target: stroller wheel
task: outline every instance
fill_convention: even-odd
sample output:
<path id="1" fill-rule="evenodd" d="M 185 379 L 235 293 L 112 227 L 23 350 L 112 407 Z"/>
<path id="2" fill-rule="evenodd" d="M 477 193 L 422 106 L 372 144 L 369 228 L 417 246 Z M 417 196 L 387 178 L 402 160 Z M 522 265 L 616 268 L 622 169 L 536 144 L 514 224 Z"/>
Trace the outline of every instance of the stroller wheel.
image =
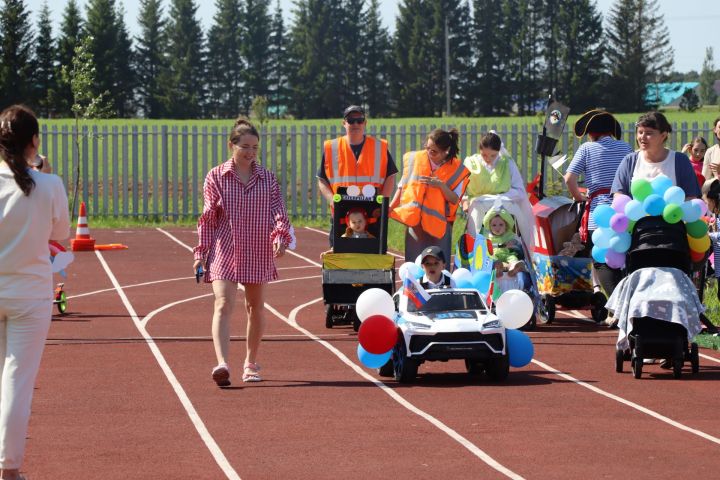
<path id="1" fill-rule="evenodd" d="M 331 305 L 327 305 L 326 308 L 325 327 L 330 329 L 333 328 L 334 323 L 333 318 L 333 306 Z"/>
<path id="2" fill-rule="evenodd" d="M 547 324 L 551 324 L 555 318 L 555 314 L 556 310 L 555 301 L 553 297 L 548 295 L 548 296 L 543 297 L 543 302 L 546 312 Z"/>
<path id="3" fill-rule="evenodd" d="M 616 372 L 618 373 L 622 373 L 623 371 L 624 356 L 624 351 L 619 349 L 616 349 Z"/>
<path id="4" fill-rule="evenodd" d="M 673 362 L 673 377 L 677 379 L 681 378 L 682 372 L 683 363 L 684 363 L 682 359 L 674 359 Z"/>
<path id="5" fill-rule="evenodd" d="M 67 307 L 67 297 L 65 292 L 61 290 L 57 295 L 56 301 L 57 303 L 58 310 L 61 315 L 64 315 L 66 311 Z"/>
<path id="6" fill-rule="evenodd" d="M 643 365 L 643 359 L 639 357 L 635 357 L 631 359 L 632 365 L 632 369 L 634 377 L 634 378 L 638 379 L 641 378 Z"/>
<path id="7" fill-rule="evenodd" d="M 352 320 L 353 330 L 358 333 L 361 323 L 354 308 L 350 311 L 350 317 Z"/>
<path id="8" fill-rule="evenodd" d="M 690 349 L 690 354 L 691 370 L 693 374 L 699 373 L 699 352 L 697 343 L 692 343 Z"/>
<path id="9" fill-rule="evenodd" d="M 607 319 L 608 313 L 607 309 L 603 307 L 595 307 L 591 308 L 591 315 L 593 320 L 598 324 L 603 322 Z"/>

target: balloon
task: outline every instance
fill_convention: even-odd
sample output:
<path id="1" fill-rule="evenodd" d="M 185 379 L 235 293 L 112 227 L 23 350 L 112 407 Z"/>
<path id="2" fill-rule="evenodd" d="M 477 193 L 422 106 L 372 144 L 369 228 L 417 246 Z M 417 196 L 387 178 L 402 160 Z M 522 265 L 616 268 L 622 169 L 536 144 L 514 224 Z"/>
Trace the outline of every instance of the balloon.
<path id="1" fill-rule="evenodd" d="M 662 215 L 663 219 L 668 223 L 673 224 L 678 222 L 682 219 L 683 215 L 683 211 L 680 205 L 676 204 L 669 204 L 665 206 Z"/>
<path id="2" fill-rule="evenodd" d="M 392 349 L 391 349 L 384 353 L 380 354 L 373 354 L 365 350 L 359 343 L 357 349 L 357 354 L 358 358 L 363 365 L 369 368 L 379 368 L 383 366 L 390 358 L 392 353 Z"/>
<path id="3" fill-rule="evenodd" d="M 393 300 L 389 293 L 379 288 L 370 288 L 360 294 L 356 302 L 356 313 L 361 323 L 370 317 L 379 315 L 389 318 L 393 318 L 395 313 L 395 305 Z"/>
<path id="4" fill-rule="evenodd" d="M 705 258 L 705 252 L 697 252 L 693 250 L 690 250 L 690 256 L 691 260 L 693 263 L 697 263 L 702 262 Z"/>
<path id="5" fill-rule="evenodd" d="M 523 332 L 518 330 L 506 330 L 506 349 L 508 353 L 510 366 L 517 368 L 521 368 L 530 363 L 534 354 L 534 348 L 531 340 L 529 336 Z"/>
<path id="6" fill-rule="evenodd" d="M 496 314 L 503 325 L 507 329 L 515 329 L 524 326 L 530 319 L 534 309 L 533 303 L 529 296 L 521 290 L 512 289 L 504 292 L 498 299 L 496 303 Z"/>
<path id="7" fill-rule="evenodd" d="M 472 278 L 466 278 L 464 277 L 459 280 L 455 280 L 456 288 L 475 288 L 472 282 Z"/>
<path id="8" fill-rule="evenodd" d="M 362 196 L 369 198 L 375 197 L 376 189 L 373 185 L 367 184 L 362 187 Z"/>
<path id="9" fill-rule="evenodd" d="M 356 185 L 349 185 L 346 190 L 346 194 L 349 196 L 359 196 L 361 192 L 359 187 Z"/>
<path id="10" fill-rule="evenodd" d="M 630 220 L 628 227 L 628 232 L 631 233 L 633 232 L 635 225 L 637 222 L 638 221 Z"/>
<path id="11" fill-rule="evenodd" d="M 610 205 L 602 204 L 604 205 L 600 205 L 593 210 L 592 215 L 595 222 L 599 227 L 609 227 L 610 218 L 616 213 Z"/>
<path id="12" fill-rule="evenodd" d="M 631 235 L 626 232 L 622 232 L 615 236 L 610 240 L 610 249 L 611 249 L 618 253 L 625 253 L 629 249 L 631 242 Z"/>
<path id="13" fill-rule="evenodd" d="M 704 236 L 700 238 L 694 238 L 688 235 L 688 242 L 690 249 L 699 252 L 707 252 L 710 247 L 711 242 L 709 236 Z"/>
<path id="14" fill-rule="evenodd" d="M 592 240 L 594 245 L 604 249 L 609 248 L 609 242 L 613 235 L 613 231 L 608 228 L 598 228 L 593 232 L 592 236 Z"/>
<path id="15" fill-rule="evenodd" d="M 643 202 L 643 208 L 649 215 L 654 216 L 661 215 L 665 206 L 665 203 L 662 197 L 658 194 L 650 194 Z"/>
<path id="16" fill-rule="evenodd" d="M 660 175 L 651 180 L 651 185 L 654 193 L 658 195 L 663 196 L 664 194 L 673 184 L 672 180 L 668 176 L 664 175 Z"/>
<path id="17" fill-rule="evenodd" d="M 629 223 L 628 217 L 623 213 L 615 213 L 612 217 L 610 221 L 610 226 L 612 230 L 618 233 L 626 231 Z"/>
<path id="18" fill-rule="evenodd" d="M 473 287 L 477 289 L 480 293 L 486 294 L 489 289 L 491 281 L 491 274 L 486 271 L 476 271 L 472 276 L 472 283 Z"/>
<path id="19" fill-rule="evenodd" d="M 685 200 L 685 194 L 684 190 L 680 187 L 676 186 L 672 186 L 666 190 L 663 196 L 663 198 L 667 204 L 672 204 L 681 205 Z"/>
<path id="20" fill-rule="evenodd" d="M 469 281 L 472 281 L 472 274 L 468 269 L 464 268 L 459 268 L 455 270 L 454 270 L 451 275 L 452 278 L 457 284 L 459 280 L 466 279 Z"/>
<path id="21" fill-rule="evenodd" d="M 625 213 L 628 218 L 633 221 L 636 221 L 643 217 L 647 214 L 643 206 L 643 202 L 634 199 L 625 204 Z"/>
<path id="22" fill-rule="evenodd" d="M 648 196 L 653 193 L 653 188 L 649 181 L 645 179 L 636 179 L 632 181 L 630 190 L 633 198 L 641 202 Z"/>
<path id="23" fill-rule="evenodd" d="M 612 202 L 612 208 L 618 213 L 625 213 L 626 204 L 632 200 L 630 196 L 618 193 L 614 195 Z"/>
<path id="24" fill-rule="evenodd" d="M 606 264 L 611 268 L 617 269 L 622 268 L 625 264 L 625 260 L 626 256 L 625 253 L 620 253 L 613 250 L 609 249 L 606 254 Z"/>
<path id="25" fill-rule="evenodd" d="M 596 245 L 594 245 L 591 252 L 592 258 L 598 263 L 605 263 L 606 258 L 606 254 L 608 250 L 607 248 L 601 248 Z"/>
<path id="26" fill-rule="evenodd" d="M 398 335 L 397 328 L 394 322 L 387 317 L 380 315 L 374 315 L 365 319 L 358 331 L 358 339 L 362 347 L 368 352 L 374 354 L 382 354 L 390 350 L 396 344 Z"/>
<path id="27" fill-rule="evenodd" d="M 705 215 L 707 212 L 707 205 L 703 200 L 699 199 L 692 199 L 690 202 L 695 205 L 699 206 L 701 210 L 701 216 Z"/>
<path id="28" fill-rule="evenodd" d="M 696 204 L 691 201 L 687 201 L 682 204 L 681 207 L 683 214 L 682 220 L 687 223 L 692 223 L 698 220 L 702 215 L 702 208 Z"/>
<path id="29" fill-rule="evenodd" d="M 686 223 L 687 234 L 694 238 L 700 238 L 706 235 L 708 231 L 708 226 L 705 222 L 701 220 L 696 221 L 691 223 Z"/>

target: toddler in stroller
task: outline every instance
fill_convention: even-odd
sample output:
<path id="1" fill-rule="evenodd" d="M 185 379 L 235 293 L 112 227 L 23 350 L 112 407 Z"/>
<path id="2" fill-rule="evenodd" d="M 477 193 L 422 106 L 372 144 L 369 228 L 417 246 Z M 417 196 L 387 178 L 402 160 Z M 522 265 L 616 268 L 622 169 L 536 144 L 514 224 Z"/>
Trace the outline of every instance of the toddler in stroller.
<path id="1" fill-rule="evenodd" d="M 666 358 L 662 366 L 672 368 L 675 378 L 680 378 L 685 359 L 690 361 L 693 374 L 699 370 L 699 357 L 697 343 L 688 344 L 701 330 L 700 314 L 705 310 L 690 277 L 692 266 L 685 225 L 682 221 L 671 225 L 656 215 L 639 219 L 632 234 L 631 245 L 627 253 L 626 264 L 628 276 L 622 280 L 608 300 L 607 307 L 618 321 L 619 335 L 616 347 L 616 372 L 622 372 L 623 360 L 630 359 L 635 378 L 640 378 L 645 359 Z"/>
<path id="2" fill-rule="evenodd" d="M 525 257 L 521 241 L 514 232 L 515 221 L 508 211 L 501 207 L 489 210 L 483 220 L 483 226 L 493 247 L 492 257 L 494 261 L 495 276 L 496 282 L 503 291 L 512 288 L 518 288 L 525 291 L 529 291 L 532 284 L 528 270 L 523 260 Z"/>

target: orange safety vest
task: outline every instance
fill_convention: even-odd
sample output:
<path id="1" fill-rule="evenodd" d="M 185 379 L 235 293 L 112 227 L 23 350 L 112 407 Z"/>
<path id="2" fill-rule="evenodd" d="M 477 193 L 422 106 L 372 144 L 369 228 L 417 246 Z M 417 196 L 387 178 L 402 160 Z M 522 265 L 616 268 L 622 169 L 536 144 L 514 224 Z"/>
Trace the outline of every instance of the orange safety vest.
<path id="1" fill-rule="evenodd" d="M 366 185 L 374 185 L 378 190 L 378 194 L 384 183 L 387 170 L 388 156 L 387 141 L 368 136 L 365 137 L 364 144 L 357 161 L 345 136 L 324 142 L 325 172 L 333 193 L 337 193 L 338 187 L 344 187 L 355 185 L 361 188 Z"/>
<path id="2" fill-rule="evenodd" d="M 437 238 L 442 238 L 447 228 L 447 223 L 455 220 L 458 206 L 460 202 L 453 204 L 447 202 L 440 188 L 431 187 L 419 181 L 420 176 L 434 176 L 446 183 L 451 190 L 455 190 L 462 183 L 461 197 L 463 195 L 469 181 L 470 173 L 459 158 L 454 158 L 437 168 L 433 174 L 427 152 L 423 150 L 406 153 L 403 158 L 403 175 L 400 185 L 403 189 L 399 206 L 391 212 L 391 217 L 408 226 L 413 227 L 420 225 L 423 231 Z"/>

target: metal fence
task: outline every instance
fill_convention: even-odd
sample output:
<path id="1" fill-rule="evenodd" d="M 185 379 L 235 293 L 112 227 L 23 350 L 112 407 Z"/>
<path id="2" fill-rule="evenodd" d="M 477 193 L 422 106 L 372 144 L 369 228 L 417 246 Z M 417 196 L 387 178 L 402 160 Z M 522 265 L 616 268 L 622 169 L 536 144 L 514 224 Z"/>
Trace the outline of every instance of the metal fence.
<path id="1" fill-rule="evenodd" d="M 198 216 L 202 210 L 202 188 L 205 175 L 213 167 L 229 158 L 227 143 L 230 128 L 165 127 L 93 127 L 81 129 L 79 159 L 74 146 L 74 131 L 66 127 L 41 130 L 41 151 L 48 156 L 56 171 L 64 180 L 68 193 L 73 192 L 76 167 L 80 166 L 80 197 L 86 202 L 89 214 L 117 217 L 141 217 L 171 219 Z M 324 217 L 329 214 L 328 207 L 317 190 L 316 175 L 321 160 L 323 141 L 345 134 L 342 129 L 310 126 L 269 128 L 261 134 L 259 162 L 276 174 L 286 195 L 286 204 L 290 216 Z M 537 126 L 459 125 L 461 157 L 475 153 L 481 135 L 492 128 L 500 135 L 526 181 L 533 179 L 539 169 L 540 157 L 534 151 L 535 140 L 540 130 Z M 427 135 L 436 125 L 368 128 L 368 134 L 386 139 L 398 168 L 402 173 L 402 154 L 407 151 L 420 149 Z M 708 122 L 688 124 L 684 122 L 674 126 L 668 146 L 676 151 L 696 135 L 713 138 L 712 127 Z M 581 142 L 566 130 L 557 148 L 571 156 Z M 560 174 L 547 166 L 546 191 L 559 191 L 564 188 Z M 634 146 L 634 125 L 627 123 L 623 128 L 625 140 Z"/>

